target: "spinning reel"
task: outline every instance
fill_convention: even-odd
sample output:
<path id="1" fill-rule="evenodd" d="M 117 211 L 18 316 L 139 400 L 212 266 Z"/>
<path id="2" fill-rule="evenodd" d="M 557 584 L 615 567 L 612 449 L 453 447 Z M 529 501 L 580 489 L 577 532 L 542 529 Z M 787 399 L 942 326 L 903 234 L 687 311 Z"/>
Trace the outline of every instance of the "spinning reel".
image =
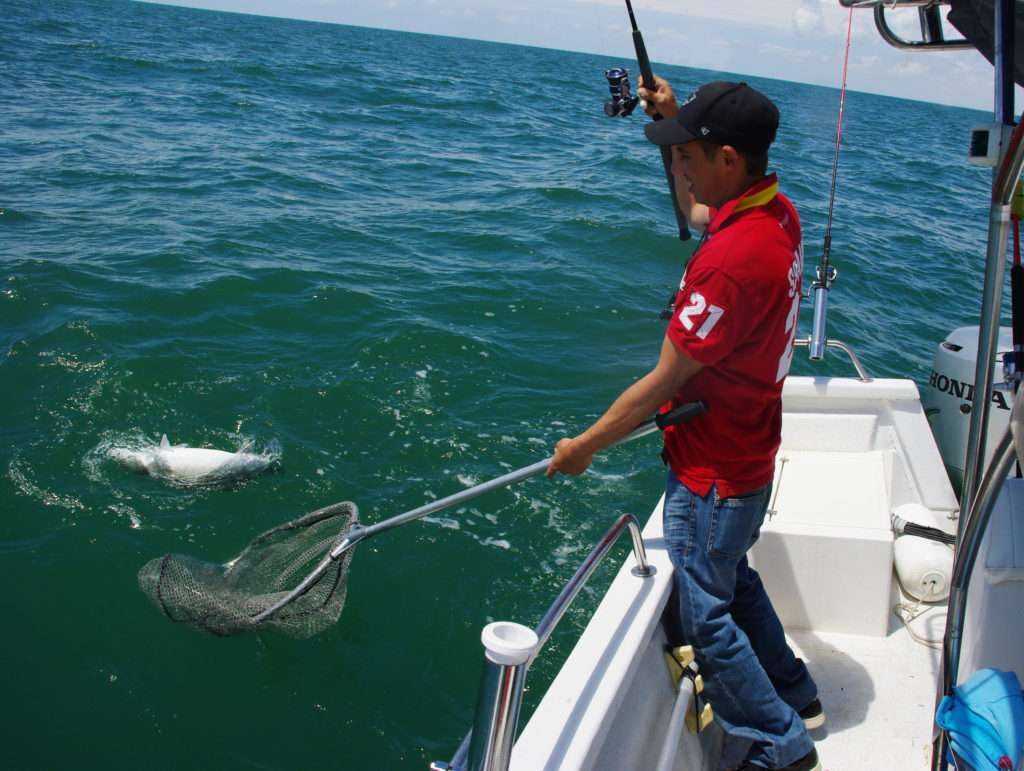
<path id="1" fill-rule="evenodd" d="M 631 94 L 628 69 L 616 67 L 605 71 L 605 76 L 608 82 L 611 99 L 605 103 L 604 108 L 606 114 L 610 117 L 627 117 L 633 112 L 639 102 L 639 98 Z"/>

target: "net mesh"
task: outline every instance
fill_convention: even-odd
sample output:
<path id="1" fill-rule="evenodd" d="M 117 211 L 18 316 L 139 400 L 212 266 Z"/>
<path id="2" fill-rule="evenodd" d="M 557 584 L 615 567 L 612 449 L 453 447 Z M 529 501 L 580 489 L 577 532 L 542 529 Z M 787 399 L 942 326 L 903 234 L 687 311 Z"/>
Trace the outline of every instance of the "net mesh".
<path id="1" fill-rule="evenodd" d="M 283 598 L 302 581 L 346 534 L 359 517 L 355 503 L 343 502 L 310 513 L 258 535 L 235 559 L 223 564 L 207 562 L 186 555 L 170 554 L 151 560 L 138 573 L 140 589 L 171 619 L 219 635 L 271 629 L 299 639 L 312 636 L 335 624 L 344 606 L 347 570 L 354 550 L 350 549 L 331 563 L 322 576 L 304 593 L 259 623 L 254 618 Z"/>

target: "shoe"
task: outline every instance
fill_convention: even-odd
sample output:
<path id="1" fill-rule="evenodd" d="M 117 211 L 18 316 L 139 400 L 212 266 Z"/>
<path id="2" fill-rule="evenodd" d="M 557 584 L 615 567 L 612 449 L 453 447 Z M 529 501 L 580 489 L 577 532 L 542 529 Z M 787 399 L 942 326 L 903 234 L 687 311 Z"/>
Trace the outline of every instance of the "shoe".
<path id="1" fill-rule="evenodd" d="M 819 761 L 816 749 L 812 749 L 806 756 L 783 768 L 776 769 L 773 771 L 822 771 L 822 767 Z M 747 763 L 736 771 L 767 771 L 763 767 L 754 765 Z"/>
<path id="2" fill-rule="evenodd" d="M 807 730 L 812 730 L 824 726 L 826 719 L 824 711 L 819 699 L 815 699 L 803 709 L 797 713 L 802 719 Z"/>

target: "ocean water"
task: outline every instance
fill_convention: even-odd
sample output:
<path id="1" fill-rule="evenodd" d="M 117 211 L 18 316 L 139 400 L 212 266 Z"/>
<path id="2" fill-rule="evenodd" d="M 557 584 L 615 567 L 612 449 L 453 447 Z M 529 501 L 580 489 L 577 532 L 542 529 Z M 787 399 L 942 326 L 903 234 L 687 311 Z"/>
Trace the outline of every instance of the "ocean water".
<path id="1" fill-rule="evenodd" d="M 264 634 L 218 639 L 171 624 L 137 590 L 136 571 L 166 551 L 227 560 L 260 531 L 336 500 L 355 500 L 367 521 L 376 521 L 546 456 L 555 440 L 586 427 L 623 388 L 655 362 L 663 326 L 657 318 L 692 247 L 677 241 L 657 153 L 642 137 L 643 116 L 613 120 L 604 116 L 605 68 L 625 62 L 604 57 L 446 38 L 101 0 L 12 0 L 0 16 L 0 496 L 2 768 L 418 769 L 451 755 L 471 721 L 480 661 L 479 630 L 490 619 L 535 623 L 599 535 L 622 512 L 647 517 L 664 482 L 655 439 L 610 451 L 583 478 L 531 481 L 379 536 L 356 550 L 346 608 L 336 628 L 304 642 Z M 872 374 L 925 381 L 935 344 L 978 314 L 990 175 L 964 164 L 968 128 L 986 117 L 976 112 L 851 92 L 848 97 L 832 250 L 841 275 L 831 295 L 830 334 L 853 345 Z M 821 254 L 839 91 L 749 77 L 779 104 L 784 120 L 772 161 L 804 221 L 808 277 Z M 157 442 L 164 433 L 171 441 L 229 449 L 245 445 L 281 453 L 278 471 L 230 488 L 182 489 L 130 472 L 110 460 L 109 447 Z M 613 571 L 609 565 L 564 622 L 531 673 L 528 709 L 550 679 Z M 723 73 L 657 66 L 682 93 Z M 833 355 L 817 369 L 798 351 L 794 372 L 849 374 L 849 363 Z"/>

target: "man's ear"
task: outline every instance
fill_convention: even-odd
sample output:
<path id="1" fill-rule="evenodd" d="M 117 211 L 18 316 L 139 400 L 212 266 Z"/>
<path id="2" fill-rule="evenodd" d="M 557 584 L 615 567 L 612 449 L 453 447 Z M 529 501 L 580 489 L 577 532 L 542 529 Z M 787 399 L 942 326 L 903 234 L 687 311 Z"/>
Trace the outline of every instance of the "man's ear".
<path id="1" fill-rule="evenodd" d="M 719 152 L 727 166 L 734 166 L 743 163 L 743 158 L 733 146 L 729 145 L 722 145 L 719 150 Z"/>

